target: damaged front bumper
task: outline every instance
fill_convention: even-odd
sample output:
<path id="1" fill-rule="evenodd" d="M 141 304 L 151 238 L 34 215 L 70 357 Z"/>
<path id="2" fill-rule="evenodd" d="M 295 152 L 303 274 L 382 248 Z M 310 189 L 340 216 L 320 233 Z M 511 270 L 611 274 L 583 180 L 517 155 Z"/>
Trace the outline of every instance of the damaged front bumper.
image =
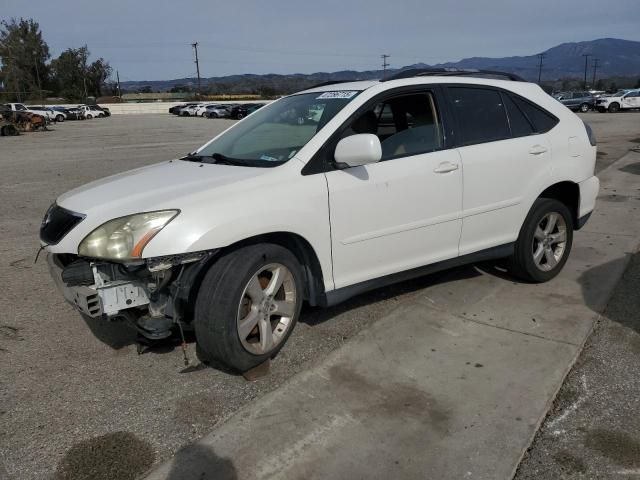
<path id="1" fill-rule="evenodd" d="M 87 262 L 86 266 L 93 278 L 93 282 L 89 285 L 70 285 L 64 282 L 62 275 L 65 269 L 56 255 L 48 254 L 47 260 L 51 274 L 58 288 L 69 303 L 82 313 L 91 317 L 108 316 L 115 316 L 123 310 L 148 305 L 150 301 L 146 291 L 139 282 L 122 280 L 111 281 L 100 275 L 97 264 Z"/>
<path id="2" fill-rule="evenodd" d="M 171 334 L 171 327 L 177 322 L 183 320 L 189 322 L 188 314 L 192 287 L 196 284 L 208 261 L 215 252 L 209 251 L 150 259 L 130 264 L 122 264 L 82 258 L 75 255 L 67 255 L 47 254 L 47 263 L 55 283 L 67 302 L 84 315 L 94 318 L 102 317 L 107 319 L 124 318 L 134 323 L 141 334 L 150 339 L 165 338 Z"/>

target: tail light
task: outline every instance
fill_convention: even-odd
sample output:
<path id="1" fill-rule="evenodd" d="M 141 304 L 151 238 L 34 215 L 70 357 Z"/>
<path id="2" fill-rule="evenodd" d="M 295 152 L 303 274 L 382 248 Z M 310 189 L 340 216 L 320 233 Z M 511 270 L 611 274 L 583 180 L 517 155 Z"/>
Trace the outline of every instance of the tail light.
<path id="1" fill-rule="evenodd" d="M 583 121 L 590 143 L 592 146 L 596 146 L 597 144 L 596 138 L 590 125 Z"/>

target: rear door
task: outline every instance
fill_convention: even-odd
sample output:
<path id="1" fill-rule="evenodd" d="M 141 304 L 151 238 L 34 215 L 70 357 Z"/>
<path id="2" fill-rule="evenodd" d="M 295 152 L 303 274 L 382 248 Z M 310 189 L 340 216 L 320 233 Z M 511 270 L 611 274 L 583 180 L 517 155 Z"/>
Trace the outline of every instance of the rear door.
<path id="1" fill-rule="evenodd" d="M 456 141 L 460 146 L 458 150 L 461 157 L 464 174 L 463 197 L 463 221 L 460 245 L 460 255 L 466 254 L 513 242 L 517 236 L 522 220 L 522 203 L 533 186 L 542 182 L 541 177 L 550 178 L 551 168 L 550 142 L 544 133 L 537 134 L 534 122 L 521 110 L 530 103 L 503 90 L 483 86 L 461 85 L 448 87 L 449 102 L 456 120 Z"/>
<path id="2" fill-rule="evenodd" d="M 630 92 L 623 97 L 621 102 L 623 108 L 640 108 L 640 90 Z"/>

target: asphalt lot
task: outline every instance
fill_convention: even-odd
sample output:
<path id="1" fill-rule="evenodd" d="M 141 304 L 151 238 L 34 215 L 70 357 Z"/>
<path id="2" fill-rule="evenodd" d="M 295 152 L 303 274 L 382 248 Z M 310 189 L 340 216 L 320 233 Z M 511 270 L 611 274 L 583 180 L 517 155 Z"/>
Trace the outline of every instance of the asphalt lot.
<path id="1" fill-rule="evenodd" d="M 271 375 L 253 383 L 217 370 L 198 367 L 192 343 L 189 351 L 195 367 L 184 369 L 181 351 L 171 345 L 138 356 L 129 336 L 102 323 L 89 326 L 63 302 L 50 279 L 44 262 L 32 265 L 38 245 L 37 232 L 42 215 L 56 195 L 96 178 L 184 154 L 201 144 L 228 125 L 229 121 L 182 118 L 165 115 L 115 117 L 53 126 L 53 131 L 0 139 L 0 164 L 4 172 L 0 180 L 0 199 L 5 207 L 0 215 L 0 276 L 2 283 L 0 302 L 0 463 L 14 478 L 74 478 L 86 473 L 91 478 L 131 478 L 171 455 L 183 445 L 199 437 L 240 407 L 270 391 L 324 357 L 362 329 L 392 311 L 398 303 L 420 295 L 443 277 L 433 276 L 364 295 L 329 310 L 307 309 L 289 342 L 272 367 Z M 629 141 L 640 137 L 638 112 L 613 115 L 591 113 L 583 116 L 594 128 L 601 144 L 599 170 L 612 162 L 634 145 Z"/>

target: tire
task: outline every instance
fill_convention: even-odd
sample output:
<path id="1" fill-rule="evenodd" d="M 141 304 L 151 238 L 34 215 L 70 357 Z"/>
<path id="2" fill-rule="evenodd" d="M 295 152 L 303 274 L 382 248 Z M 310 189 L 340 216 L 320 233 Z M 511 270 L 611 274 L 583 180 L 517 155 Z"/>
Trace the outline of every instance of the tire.
<path id="1" fill-rule="evenodd" d="M 591 108 L 589 104 L 585 103 L 584 103 L 580 105 L 579 110 L 580 112 L 584 113 L 588 112 Z"/>
<path id="2" fill-rule="evenodd" d="M 65 118 L 63 115 L 60 114 L 56 116 L 55 119 L 56 122 L 64 122 Z"/>
<path id="3" fill-rule="evenodd" d="M 218 114 L 216 112 L 212 112 L 209 114 L 209 118 L 213 118 L 214 119 L 218 118 Z"/>
<path id="4" fill-rule="evenodd" d="M 545 198 L 539 198 L 534 203 L 521 229 L 515 245 L 514 253 L 510 260 L 510 270 L 512 274 L 527 282 L 538 283 L 549 281 L 561 271 L 567 260 L 571 250 L 573 237 L 573 220 L 571 212 L 565 204 L 555 199 Z M 551 217 L 555 218 L 554 227 L 548 230 L 549 221 Z"/>
<path id="5" fill-rule="evenodd" d="M 238 113 L 236 117 L 239 121 L 240 120 L 245 117 L 244 116 L 242 113 Z"/>
<path id="6" fill-rule="evenodd" d="M 87 114 L 86 117 L 87 119 L 91 119 L 94 117 L 90 114 Z"/>
<path id="7" fill-rule="evenodd" d="M 0 129 L 0 136 L 18 136 L 19 132 L 17 128 L 13 125 L 9 124 L 4 126 Z"/>
<path id="8" fill-rule="evenodd" d="M 603 107 L 599 107 L 597 108 L 598 112 L 603 113 L 607 112 L 605 111 L 607 110 Z"/>
<path id="9" fill-rule="evenodd" d="M 98 114 L 99 119 L 100 118 L 104 118 L 104 114 L 103 113 L 99 113 L 101 114 Z"/>
<path id="10" fill-rule="evenodd" d="M 195 332 L 197 342 L 206 359 L 223 364 L 237 371 L 244 372 L 275 356 L 285 344 L 299 317 L 303 298 L 303 271 L 295 256 L 285 248 L 272 244 L 258 244 L 240 248 L 225 255 L 212 265 L 203 280 L 198 292 L 195 309 Z M 264 292 L 273 287 L 270 282 L 275 278 L 285 278 L 272 295 L 265 296 Z M 242 332 L 242 318 L 249 326 Z M 278 314 L 278 305 L 288 316 Z"/>
<path id="11" fill-rule="evenodd" d="M 612 102 L 608 107 L 608 111 L 611 113 L 616 113 L 620 111 L 620 104 L 616 102 Z"/>

